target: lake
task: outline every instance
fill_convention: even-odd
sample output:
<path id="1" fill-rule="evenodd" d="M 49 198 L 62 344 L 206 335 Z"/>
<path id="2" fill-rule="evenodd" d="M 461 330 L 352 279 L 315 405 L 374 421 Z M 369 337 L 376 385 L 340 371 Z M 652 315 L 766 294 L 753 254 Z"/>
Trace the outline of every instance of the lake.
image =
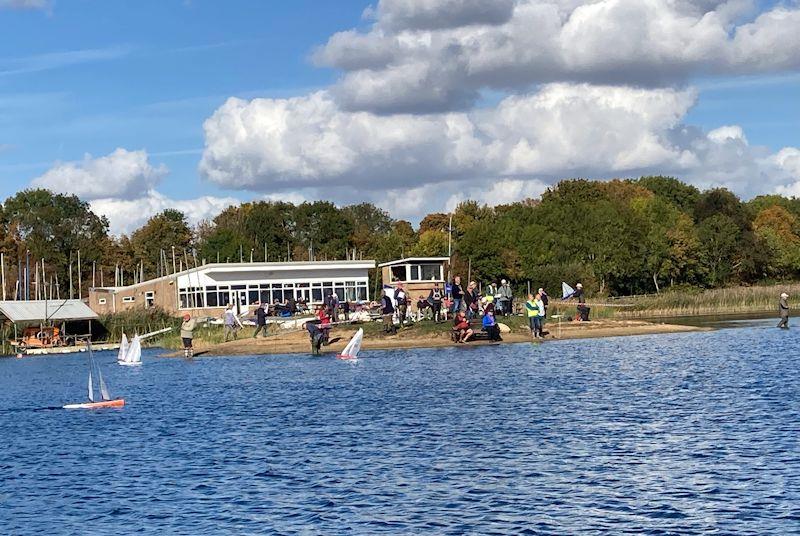
<path id="1" fill-rule="evenodd" d="M 0 525 L 4 534 L 352 534 L 572 534 L 581 533 L 772 534 L 796 532 L 800 526 L 800 329 L 776 330 L 772 321 L 712 332 L 511 345 L 364 353 L 357 363 L 297 356 L 166 359 L 147 349 L 142 368 L 119 367 L 112 352 L 96 354 L 113 394 L 127 398 L 125 409 L 92 411 L 34 410 L 85 399 L 86 355 L 0 360 Z"/>

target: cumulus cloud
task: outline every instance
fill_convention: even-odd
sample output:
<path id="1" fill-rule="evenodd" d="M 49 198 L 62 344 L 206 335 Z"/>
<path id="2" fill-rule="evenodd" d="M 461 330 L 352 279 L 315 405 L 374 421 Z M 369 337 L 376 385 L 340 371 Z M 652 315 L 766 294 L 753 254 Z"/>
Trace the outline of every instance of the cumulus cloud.
<path id="1" fill-rule="evenodd" d="M 289 99 L 230 99 L 205 122 L 206 146 L 200 165 L 201 174 L 222 187 L 264 192 L 277 199 L 285 192 L 303 191 L 301 198 L 323 198 L 346 204 L 354 199 L 375 201 L 398 217 L 416 218 L 426 210 L 439 211 L 469 197 L 494 205 L 536 195 L 560 178 L 579 176 L 602 178 L 654 173 L 675 175 L 701 186 L 726 186 L 746 196 L 772 190 L 793 182 L 791 171 L 797 160 L 793 147 L 773 155 L 767 148 L 751 145 L 739 125 L 726 125 L 707 132 L 682 122 L 698 96 L 692 89 L 648 89 L 563 83 L 545 85 L 536 93 L 508 96 L 493 107 L 464 112 L 383 115 L 343 110 L 327 91 Z"/>
<path id="2" fill-rule="evenodd" d="M 131 151 L 122 148 L 118 148 L 107 156 L 95 158 L 86 153 L 82 161 L 58 163 L 42 175 L 32 181 L 32 186 L 44 188 L 57 192 L 74 194 L 84 199 L 117 198 L 127 199 L 139 197 L 156 186 L 159 181 L 167 174 L 168 170 L 163 164 L 154 167 L 149 161 L 145 150 Z"/>
<path id="3" fill-rule="evenodd" d="M 466 113 L 387 116 L 341 110 L 331 96 L 324 92 L 291 99 L 230 99 L 205 122 L 206 146 L 200 166 L 202 174 L 223 187 L 256 190 L 312 187 L 327 184 L 383 189 L 398 182 L 411 187 L 423 184 L 484 177 L 556 176 L 600 170 L 619 172 L 648 168 L 688 159 L 669 139 L 669 134 L 696 99 L 692 90 L 653 90 L 587 85 L 551 84 L 534 94 L 507 97 L 497 107 Z"/>
<path id="4" fill-rule="evenodd" d="M 169 198 L 158 192 L 152 190 L 144 193 L 141 197 L 134 199 L 121 199 L 115 198 L 97 199 L 91 202 L 92 210 L 97 214 L 106 216 L 109 221 L 111 233 L 117 235 L 128 234 L 140 227 L 151 217 L 167 209 L 175 209 L 184 213 L 192 226 L 204 220 L 212 219 L 229 206 L 241 203 L 237 199 L 229 197 L 219 197 L 207 196 L 186 200 L 178 200 Z"/>
<path id="5" fill-rule="evenodd" d="M 800 10 L 796 3 L 780 5 L 753 18 L 757 5 L 751 0 L 527 0 L 486 2 L 475 0 L 382 0 L 371 13 L 376 20 L 368 32 L 348 31 L 335 34 L 314 54 L 317 62 L 342 70 L 345 74 L 331 92 L 344 109 L 385 113 L 438 111 L 468 108 L 483 88 L 524 90 L 534 84 L 563 81 L 660 87 L 684 83 L 693 74 L 749 74 L 800 69 Z"/>

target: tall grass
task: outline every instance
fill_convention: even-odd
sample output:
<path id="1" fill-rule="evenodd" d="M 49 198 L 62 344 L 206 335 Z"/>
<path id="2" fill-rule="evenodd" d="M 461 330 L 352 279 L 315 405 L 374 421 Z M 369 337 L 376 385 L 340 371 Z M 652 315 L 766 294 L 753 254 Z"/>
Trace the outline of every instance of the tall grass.
<path id="1" fill-rule="evenodd" d="M 800 296 L 800 283 L 702 290 L 685 289 L 681 290 L 672 290 L 656 295 L 619 300 L 620 304 L 632 305 L 630 308 L 618 308 L 615 315 L 620 318 L 643 317 L 667 317 L 748 313 L 777 312 L 780 292 L 786 292 L 791 296 Z"/>
<path id="2" fill-rule="evenodd" d="M 123 312 L 103 315 L 99 318 L 99 322 L 103 325 L 106 331 L 100 339 L 110 342 L 118 342 L 121 338 L 123 332 L 130 337 L 135 334 L 141 335 L 169 327 L 174 331 L 181 325 L 181 320 L 158 308 L 150 309 L 135 309 Z M 154 342 L 150 339 L 149 343 Z"/>

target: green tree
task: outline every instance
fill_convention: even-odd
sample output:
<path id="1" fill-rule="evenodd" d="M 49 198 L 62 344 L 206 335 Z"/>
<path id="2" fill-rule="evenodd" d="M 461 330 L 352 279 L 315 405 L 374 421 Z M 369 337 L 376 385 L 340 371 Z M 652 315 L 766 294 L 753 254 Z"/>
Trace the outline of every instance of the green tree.
<path id="1" fill-rule="evenodd" d="M 700 191 L 695 187 L 684 183 L 675 178 L 662 176 L 646 176 L 639 179 L 635 183 L 653 192 L 656 196 L 665 200 L 670 203 L 683 212 L 688 214 L 692 214 L 701 196 Z"/>
<path id="2" fill-rule="evenodd" d="M 152 217 L 140 228 L 133 233 L 130 238 L 131 247 L 136 259 L 144 264 L 145 278 L 156 276 L 166 268 L 162 265 L 159 269 L 159 261 L 162 250 L 167 257 L 166 273 L 172 272 L 172 261 L 173 247 L 175 253 L 176 265 L 191 266 L 195 263 L 192 255 L 193 237 L 192 232 L 183 213 L 174 209 L 167 209 Z"/>
<path id="3" fill-rule="evenodd" d="M 81 266 L 84 296 L 91 282 L 91 265 L 102 261 L 102 254 L 109 249 L 108 220 L 92 212 L 89 204 L 72 195 L 55 194 L 45 189 L 29 189 L 18 193 L 5 201 L 4 208 L 7 230 L 4 242 L 8 246 L 12 240 L 17 247 L 15 260 L 25 260 L 26 251 L 30 251 L 33 260 L 39 262 L 45 258 L 48 272 L 57 276 L 62 284 L 68 280 L 70 260 L 77 260 L 77 254 L 80 250 L 82 262 Z M 77 263 L 75 263 L 74 272 L 77 280 Z"/>

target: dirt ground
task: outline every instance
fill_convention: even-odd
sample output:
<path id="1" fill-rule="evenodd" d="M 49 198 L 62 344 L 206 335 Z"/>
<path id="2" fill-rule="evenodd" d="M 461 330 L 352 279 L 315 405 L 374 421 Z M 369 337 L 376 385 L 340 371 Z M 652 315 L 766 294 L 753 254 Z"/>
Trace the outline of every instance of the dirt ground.
<path id="1" fill-rule="evenodd" d="M 563 323 L 560 329 L 556 323 L 547 324 L 550 333 L 545 340 L 574 339 L 702 331 L 706 329 L 680 325 L 654 323 L 636 320 L 601 320 L 581 323 L 577 322 Z M 264 338 L 241 337 L 237 340 L 211 346 L 205 345 L 201 342 L 195 344 L 195 354 L 213 356 L 280 354 L 300 353 L 310 354 L 310 344 L 307 332 L 303 330 Z M 388 336 L 369 334 L 365 334 L 362 345 L 362 350 L 387 350 L 405 348 L 425 348 L 451 346 L 456 345 L 450 340 L 448 328 L 443 326 L 442 331 L 437 333 L 416 333 L 412 330 L 404 330 L 395 335 Z M 357 326 L 336 327 L 331 333 L 331 338 L 340 340 L 322 348 L 324 353 L 339 353 L 359 327 Z M 528 332 L 520 330 L 515 332 L 503 334 L 503 343 L 520 343 L 532 340 Z M 183 356 L 183 351 L 164 354 L 169 357 Z M 470 345 L 488 344 L 488 341 L 473 341 L 465 344 Z"/>

